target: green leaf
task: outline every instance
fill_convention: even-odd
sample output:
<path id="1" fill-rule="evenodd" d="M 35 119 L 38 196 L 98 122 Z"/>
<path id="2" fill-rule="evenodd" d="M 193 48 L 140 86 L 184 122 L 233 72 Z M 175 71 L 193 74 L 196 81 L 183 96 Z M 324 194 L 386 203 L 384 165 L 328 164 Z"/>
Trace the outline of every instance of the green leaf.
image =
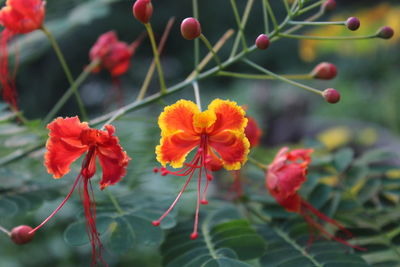
<path id="1" fill-rule="evenodd" d="M 64 232 L 64 239 L 66 243 L 72 246 L 80 246 L 89 243 L 89 241 L 86 230 L 86 221 L 84 220 L 80 220 L 69 225 L 65 231 Z M 96 224 L 98 232 L 102 234 L 109 228 L 111 223 L 114 221 L 112 217 L 101 215 L 96 217 Z"/>
<path id="2" fill-rule="evenodd" d="M 209 214 L 203 222 L 199 226 L 199 237 L 195 240 L 190 240 L 189 236 L 193 230 L 191 224 L 180 224 L 171 231 L 163 244 L 161 249 L 164 265 L 169 267 L 178 266 L 250 266 L 240 261 L 254 259 L 260 257 L 265 251 L 265 243 L 247 221 L 239 219 L 226 221 L 221 214 L 228 216 L 235 216 L 230 208 Z"/>
<path id="3" fill-rule="evenodd" d="M 356 161 L 357 164 L 369 164 L 377 162 L 382 162 L 382 161 L 398 157 L 393 152 L 385 149 L 373 149 L 371 150 L 370 150 L 365 153 L 358 159 Z"/>
<path id="4" fill-rule="evenodd" d="M 132 230 L 134 231 L 136 239 L 139 245 L 152 246 L 158 245 L 162 242 L 163 238 L 163 233 L 162 229 L 159 228 L 161 227 L 154 227 L 151 223 L 151 221 L 142 218 L 137 216 L 129 215 L 127 215 L 123 217 L 125 221 L 129 224 Z"/>
<path id="5" fill-rule="evenodd" d="M 110 237 L 107 243 L 107 248 L 115 254 L 120 254 L 124 253 L 134 245 L 135 239 L 135 235 L 133 230 L 127 221 L 123 217 L 118 217 L 110 226 Z"/>
<path id="6" fill-rule="evenodd" d="M 353 149 L 349 148 L 343 148 L 339 150 L 334 154 L 333 161 L 335 168 L 339 171 L 337 172 L 342 172 L 349 167 L 352 162 L 354 157 L 354 153 Z"/>

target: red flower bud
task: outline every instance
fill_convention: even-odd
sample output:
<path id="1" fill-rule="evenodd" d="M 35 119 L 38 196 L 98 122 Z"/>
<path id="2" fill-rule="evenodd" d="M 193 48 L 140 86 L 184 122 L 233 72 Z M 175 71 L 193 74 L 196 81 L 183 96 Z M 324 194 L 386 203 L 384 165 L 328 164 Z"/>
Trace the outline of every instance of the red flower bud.
<path id="1" fill-rule="evenodd" d="M 322 92 L 322 94 L 324 98 L 327 102 L 332 104 L 337 103 L 340 99 L 340 93 L 336 90 L 332 88 L 328 88 Z"/>
<path id="2" fill-rule="evenodd" d="M 337 69 L 335 65 L 331 63 L 325 62 L 321 62 L 323 63 L 320 63 L 315 67 L 311 73 L 312 77 L 316 79 L 320 79 L 329 80 L 334 78 L 337 74 Z"/>
<path id="3" fill-rule="evenodd" d="M 384 26 L 380 28 L 377 33 L 377 37 L 380 38 L 385 39 L 389 39 L 394 35 L 394 31 L 391 27 L 387 26 Z"/>
<path id="4" fill-rule="evenodd" d="M 269 38 L 268 36 L 264 34 L 260 34 L 257 38 L 255 42 L 258 49 L 264 50 L 268 48 L 270 43 Z"/>
<path id="5" fill-rule="evenodd" d="M 30 226 L 25 225 L 21 225 L 21 226 L 16 227 L 11 230 L 11 240 L 16 244 L 20 245 L 28 243 L 32 240 L 34 236 L 34 232 L 32 233 L 29 232 L 33 230 Z"/>
<path id="6" fill-rule="evenodd" d="M 328 0 L 322 4 L 321 8 L 323 12 L 333 11 L 336 7 L 336 1 L 334 0 Z"/>
<path id="7" fill-rule="evenodd" d="M 191 40 L 195 39 L 201 35 L 201 26 L 199 22 L 196 18 L 190 17 L 185 19 L 184 19 L 181 24 L 181 33 L 183 37 L 187 40 Z"/>
<path id="8" fill-rule="evenodd" d="M 144 24 L 148 23 L 149 22 L 153 12 L 153 7 L 151 1 L 152 0 L 138 0 L 134 3 L 133 8 L 133 14 L 136 19 Z"/>
<path id="9" fill-rule="evenodd" d="M 346 24 L 347 28 L 352 31 L 353 31 L 357 30 L 360 26 L 360 22 L 358 18 L 354 17 L 351 17 L 347 19 Z"/>

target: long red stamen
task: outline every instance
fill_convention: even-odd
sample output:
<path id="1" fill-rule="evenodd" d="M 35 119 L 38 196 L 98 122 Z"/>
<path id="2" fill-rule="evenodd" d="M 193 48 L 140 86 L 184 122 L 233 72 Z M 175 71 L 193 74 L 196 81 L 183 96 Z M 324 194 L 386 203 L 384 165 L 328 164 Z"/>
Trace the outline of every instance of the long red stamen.
<path id="1" fill-rule="evenodd" d="M 11 75 L 9 71 L 8 51 L 7 42 L 16 34 L 11 31 L 5 29 L 1 32 L 0 43 L 0 81 L 2 88 L 2 94 L 4 101 L 8 103 L 16 110 L 18 110 L 17 103 L 17 93 L 14 79 L 13 76 L 15 75 Z"/>
<path id="2" fill-rule="evenodd" d="M 81 174 L 79 174 L 74 183 L 71 190 L 62 202 L 47 218 L 39 225 L 28 233 L 31 234 L 35 232 L 39 229 L 51 219 L 63 206 L 68 200 L 72 194 L 76 187 L 78 183 L 81 179 L 82 178 Z"/>
<path id="3" fill-rule="evenodd" d="M 302 206 L 301 211 L 300 213 L 310 226 L 316 229 L 321 233 L 327 237 L 345 245 L 358 250 L 364 251 L 367 249 L 357 246 L 358 245 L 353 245 L 348 242 L 344 239 L 335 236 L 326 231 L 324 227 L 310 216 L 309 213 L 314 215 L 318 217 L 320 219 L 337 227 L 341 230 L 346 233 L 349 238 L 353 237 L 352 233 L 339 223 L 336 221 L 330 218 L 316 209 L 309 203 L 303 200 L 302 201 Z"/>
<path id="4" fill-rule="evenodd" d="M 84 211 L 86 220 L 86 226 L 89 239 L 91 244 L 92 250 L 92 266 L 96 265 L 99 259 L 103 264 L 107 265 L 102 257 L 102 251 L 103 247 L 100 238 L 100 236 L 97 230 L 96 223 L 96 208 L 93 191 L 91 184 L 90 179 L 84 178 L 83 183 L 83 197 L 82 202 L 84 207 Z M 88 184 L 90 188 L 90 192 L 89 193 Z"/>

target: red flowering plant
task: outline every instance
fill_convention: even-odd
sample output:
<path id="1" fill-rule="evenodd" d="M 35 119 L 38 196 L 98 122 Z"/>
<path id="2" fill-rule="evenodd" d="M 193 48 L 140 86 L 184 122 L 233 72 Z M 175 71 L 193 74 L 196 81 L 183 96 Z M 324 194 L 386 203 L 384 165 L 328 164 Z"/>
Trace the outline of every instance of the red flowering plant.
<path id="1" fill-rule="evenodd" d="M 173 14 L 174 5 L 150 0 L 132 0 L 128 9 L 124 1 L 52 1 L 45 11 L 45 2 L 40 0 L 7 0 L 0 12 L 1 35 L 0 44 L 0 80 L 4 100 L 14 112 L 8 112 L 0 105 L 0 219 L 1 265 L 44 266 L 51 260 L 53 265 L 84 265 L 89 261 L 94 265 L 129 266 L 323 266 L 400 264 L 395 249 L 398 243 L 399 166 L 377 166 L 383 155 L 374 151 L 364 157 L 360 142 L 353 148 L 341 148 L 340 133 L 328 138 L 308 136 L 305 143 L 312 144 L 312 149 L 281 149 L 269 165 L 264 164 L 272 159 L 270 146 L 279 144 L 294 131 L 296 141 L 303 140 L 302 132 L 311 126 L 305 121 L 298 122 L 297 112 L 317 109 L 303 100 L 303 96 L 292 93 L 279 94 L 280 88 L 270 88 L 275 80 L 306 90 L 319 97 L 316 102 L 338 103 L 352 94 L 329 87 L 316 88 L 347 72 L 355 77 L 350 70 L 342 71 L 340 61 L 333 57 L 316 63 L 311 71 L 294 74 L 273 72 L 274 65 L 291 69 L 296 57 L 283 41 L 288 39 L 325 40 L 394 39 L 395 31 L 387 25 L 362 36 L 356 31 L 366 23 L 353 16 L 337 21 L 317 21 L 336 9 L 336 1 L 270 0 L 257 1 L 249 0 L 239 5 L 236 0 L 221 2 L 189 1 L 193 9 L 182 8 L 182 14 Z M 62 96 L 51 104 L 52 108 L 42 120 L 29 120 L 37 115 L 28 106 L 16 107 L 15 74 L 9 63 L 10 40 L 17 34 L 24 35 L 39 29 L 43 34 L 21 36 L 24 61 L 35 50 L 41 50 L 31 62 L 36 67 L 19 74 L 20 82 L 40 76 L 40 86 L 46 87 L 48 79 L 55 79 L 51 92 L 61 86 L 51 53 L 44 53 L 43 33 L 49 40 L 69 84 Z M 87 104 L 98 98 L 98 82 L 88 83 L 99 78 L 90 74 L 107 71 L 115 83 L 136 87 L 138 77 L 145 73 L 140 91 L 132 90 L 123 99 L 127 104 L 116 109 L 109 105 L 87 110 Z M 70 209 L 64 209 L 52 227 L 65 228 L 64 240 L 74 246 L 89 244 L 90 253 L 83 248 L 72 255 L 51 236 L 50 225 L 44 233 L 37 232 L 67 204 Z M 69 192 L 55 209 L 45 205 L 35 214 L 27 212 L 61 195 L 63 184 L 49 179 L 49 173 L 57 180 L 72 172 L 77 169 L 75 180 L 68 183 Z M 345 29 L 347 35 L 338 35 L 334 30 L 318 35 L 305 35 L 300 29 L 310 27 L 325 28 Z M 354 128 L 346 137 L 358 136 L 364 142 L 378 138 L 368 129 Z M 162 35 L 159 30 L 165 19 L 176 15 L 182 19 L 180 27 L 173 27 L 173 19 L 169 20 Z M 319 184 L 313 188 L 323 198 L 315 200 L 303 189 L 310 183 Z M 58 31 L 56 37 L 64 42 L 61 47 L 44 25 L 45 12 L 52 30 Z M 131 44 L 119 40 L 116 32 L 139 37 Z M 70 200 L 77 188 L 83 208 L 73 206 Z M 225 24 L 215 24 L 215 17 L 202 13 L 210 10 L 221 15 Z M 226 25 L 228 30 L 219 36 L 213 35 L 214 25 Z M 258 122 L 247 114 L 242 104 L 248 105 L 249 111 L 260 110 Z M 231 87 L 231 78 L 258 80 Z M 79 111 L 65 106 L 72 95 L 76 97 Z M 108 194 L 95 193 L 97 188 L 91 185 L 99 173 L 99 188 Z M 343 75 L 334 80 L 338 88 L 346 88 Z M 139 34 L 144 26 L 150 43 L 141 45 L 144 35 Z M 29 96 L 45 96 L 45 90 L 38 92 L 31 88 Z M 280 114 L 275 114 L 283 106 L 285 122 L 280 125 Z M 320 152 L 312 159 L 317 168 L 309 167 L 314 149 Z M 34 102 L 35 111 L 43 108 L 37 97 Z M 122 80 L 118 78 L 128 73 L 135 54 L 134 68 Z M 316 233 L 326 238 L 322 241 L 313 239 Z M 77 75 L 70 67 L 72 63 L 81 73 Z M 211 101 L 203 111 L 201 101 Z M 130 159 L 126 150 L 135 160 L 128 170 Z M 319 189 L 322 182 L 331 193 Z M 9 264 L 14 250 L 16 263 Z M 226 19 L 228 9 L 232 11 L 232 19 Z M 174 52 L 181 50 L 183 56 L 175 57 Z M 71 220 L 71 214 L 85 220 Z M 214 87 L 206 79 L 218 81 Z M 261 142 L 262 129 L 268 129 Z M 49 214 L 40 224 L 36 220 Z M 224 183 L 224 177 L 229 177 L 228 187 Z M 43 257 L 36 246 L 47 253 Z M 11 242 L 1 242 L 6 235 Z M 174 40 L 166 40 L 170 32 Z M 193 48 L 193 57 L 186 51 Z M 253 87 L 262 89 L 253 94 Z M 187 202 L 194 195 L 195 203 Z M 310 53 L 308 45 L 302 52 Z M 205 91 L 208 87 L 221 90 Z M 310 232 L 303 231 L 306 223 Z M 140 43 L 143 51 L 136 51 Z M 159 79 L 152 79 L 156 71 Z M 165 46 L 165 57 L 160 56 Z M 399 17 L 391 14 L 392 21 Z M 229 197 L 234 190 L 235 198 Z"/>

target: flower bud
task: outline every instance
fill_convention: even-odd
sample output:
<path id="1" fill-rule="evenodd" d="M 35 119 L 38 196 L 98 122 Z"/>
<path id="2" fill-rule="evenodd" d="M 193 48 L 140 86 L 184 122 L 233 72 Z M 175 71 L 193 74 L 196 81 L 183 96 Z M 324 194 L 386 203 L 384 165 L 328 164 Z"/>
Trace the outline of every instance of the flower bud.
<path id="1" fill-rule="evenodd" d="M 32 233 L 29 232 L 33 230 L 32 229 L 30 226 L 25 225 L 21 225 L 16 227 L 11 230 L 11 240 L 16 244 L 20 245 L 28 243 L 32 240 L 34 236 L 34 232 Z"/>
<path id="2" fill-rule="evenodd" d="M 336 1 L 334 0 L 328 0 L 324 2 L 321 6 L 321 10 L 324 12 L 333 11 L 336 7 Z"/>
<path id="3" fill-rule="evenodd" d="M 391 27 L 387 26 L 384 26 L 380 28 L 377 33 L 377 37 L 380 38 L 385 39 L 389 39 L 394 35 L 394 31 Z"/>
<path id="4" fill-rule="evenodd" d="M 257 38 L 255 42 L 258 49 L 264 50 L 268 48 L 270 43 L 269 38 L 268 36 L 264 34 L 260 34 Z"/>
<path id="5" fill-rule="evenodd" d="M 187 40 L 192 40 L 198 38 L 201 34 L 201 26 L 199 22 L 196 18 L 190 17 L 185 19 L 184 19 L 181 24 L 181 33 L 184 39 L 185 38 Z"/>
<path id="6" fill-rule="evenodd" d="M 138 0 L 134 3 L 133 8 L 133 14 L 137 20 L 145 24 L 149 22 L 153 12 L 153 7 L 151 1 L 152 0 Z"/>
<path id="7" fill-rule="evenodd" d="M 354 17 L 349 17 L 346 22 L 346 25 L 349 30 L 353 31 L 357 30 L 360 26 L 360 22 L 358 18 Z"/>
<path id="8" fill-rule="evenodd" d="M 320 63 L 315 67 L 311 73 L 311 76 L 316 79 L 330 80 L 331 79 L 335 78 L 337 74 L 337 69 L 335 65 L 331 63 L 325 62 L 321 62 L 323 63 Z"/>
<path id="9" fill-rule="evenodd" d="M 332 104 L 337 103 L 340 99 L 340 93 L 336 90 L 332 88 L 328 88 L 322 92 L 322 94 L 324 98 L 327 102 Z"/>

